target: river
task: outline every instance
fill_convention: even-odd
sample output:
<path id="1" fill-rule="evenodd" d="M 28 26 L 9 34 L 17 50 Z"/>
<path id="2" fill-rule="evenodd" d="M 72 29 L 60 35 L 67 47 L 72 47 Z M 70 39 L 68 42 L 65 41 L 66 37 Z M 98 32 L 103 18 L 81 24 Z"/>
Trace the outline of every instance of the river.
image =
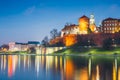
<path id="1" fill-rule="evenodd" d="M 0 80 L 120 80 L 120 57 L 116 56 L 64 56 L 47 56 L 29 55 L 0 55 Z"/>

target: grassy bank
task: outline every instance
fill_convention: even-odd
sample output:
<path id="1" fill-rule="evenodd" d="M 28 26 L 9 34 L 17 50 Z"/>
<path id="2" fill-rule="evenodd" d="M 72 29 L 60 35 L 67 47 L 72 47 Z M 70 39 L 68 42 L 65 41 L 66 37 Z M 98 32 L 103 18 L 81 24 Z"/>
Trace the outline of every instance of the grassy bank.
<path id="1" fill-rule="evenodd" d="M 106 50 L 102 48 L 90 47 L 91 48 L 85 47 L 70 47 L 62 50 L 60 50 L 54 53 L 68 54 L 90 54 L 88 53 L 93 54 L 112 54 L 116 53 L 120 54 L 120 47 L 116 47 L 108 50 Z"/>
<path id="2" fill-rule="evenodd" d="M 11 54 L 15 54 L 13 53 L 18 54 L 27 54 L 29 52 L 25 51 L 18 51 L 10 52 L 12 51 L 3 52 L 1 51 L 0 53 Z"/>

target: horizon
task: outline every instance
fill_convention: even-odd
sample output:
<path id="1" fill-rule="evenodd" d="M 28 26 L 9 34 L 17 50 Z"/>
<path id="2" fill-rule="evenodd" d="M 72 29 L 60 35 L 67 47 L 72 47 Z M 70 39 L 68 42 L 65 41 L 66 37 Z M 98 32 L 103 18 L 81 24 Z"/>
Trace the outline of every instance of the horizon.
<path id="1" fill-rule="evenodd" d="M 6 44 L 9 42 L 22 42 L 33 41 L 37 41 L 41 42 L 41 41 L 45 36 L 49 36 L 50 31 L 55 28 L 56 29 L 59 31 L 63 28 L 66 23 L 78 24 L 78 17 L 79 19 L 82 15 L 86 15 L 88 18 L 93 13 L 95 17 L 95 22 L 97 26 L 98 26 L 100 22 L 106 18 L 110 17 L 112 18 L 116 18 L 120 19 L 119 12 L 120 14 L 120 2 L 119 0 L 113 1 L 115 0 L 104 0 L 98 1 L 100 0 L 92 1 L 88 1 L 80 0 L 82 1 L 77 0 L 71 1 L 73 0 L 63 0 L 59 1 L 53 0 L 49 1 L 49 0 L 23 0 L 19 1 L 15 0 L 8 1 L 10 0 L 3 0 L 5 1 L 0 1 L 0 25 L 1 29 L 0 30 L 1 34 L 0 35 L 1 36 L 0 45 L 5 44 Z"/>

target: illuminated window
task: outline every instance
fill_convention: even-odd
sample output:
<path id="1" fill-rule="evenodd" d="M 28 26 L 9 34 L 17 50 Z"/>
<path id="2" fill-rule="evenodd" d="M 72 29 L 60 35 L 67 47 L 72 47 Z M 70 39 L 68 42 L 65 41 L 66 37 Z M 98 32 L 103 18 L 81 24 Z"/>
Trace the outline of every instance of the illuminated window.
<path id="1" fill-rule="evenodd" d="M 103 29 L 106 30 L 106 28 Z"/>
<path id="2" fill-rule="evenodd" d="M 110 30 L 112 29 L 110 28 L 109 28 Z"/>
<path id="3" fill-rule="evenodd" d="M 114 30 L 114 26 L 112 29 Z"/>

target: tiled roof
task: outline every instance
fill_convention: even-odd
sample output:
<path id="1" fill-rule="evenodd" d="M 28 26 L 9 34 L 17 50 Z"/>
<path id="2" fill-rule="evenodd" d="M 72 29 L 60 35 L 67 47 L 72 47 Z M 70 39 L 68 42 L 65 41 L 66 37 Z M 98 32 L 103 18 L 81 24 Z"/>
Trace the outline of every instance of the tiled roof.
<path id="1" fill-rule="evenodd" d="M 105 19 L 102 21 L 111 20 L 120 20 L 116 18 L 109 18 L 111 17 Z"/>
<path id="2" fill-rule="evenodd" d="M 36 41 L 28 41 L 28 44 L 40 44 L 40 42 Z"/>
<path id="3" fill-rule="evenodd" d="M 27 43 L 23 43 L 15 42 L 15 44 L 22 45 L 27 45 Z"/>
<path id="4" fill-rule="evenodd" d="M 84 18 L 88 18 L 89 19 L 87 16 L 84 15 L 78 19 Z"/>

